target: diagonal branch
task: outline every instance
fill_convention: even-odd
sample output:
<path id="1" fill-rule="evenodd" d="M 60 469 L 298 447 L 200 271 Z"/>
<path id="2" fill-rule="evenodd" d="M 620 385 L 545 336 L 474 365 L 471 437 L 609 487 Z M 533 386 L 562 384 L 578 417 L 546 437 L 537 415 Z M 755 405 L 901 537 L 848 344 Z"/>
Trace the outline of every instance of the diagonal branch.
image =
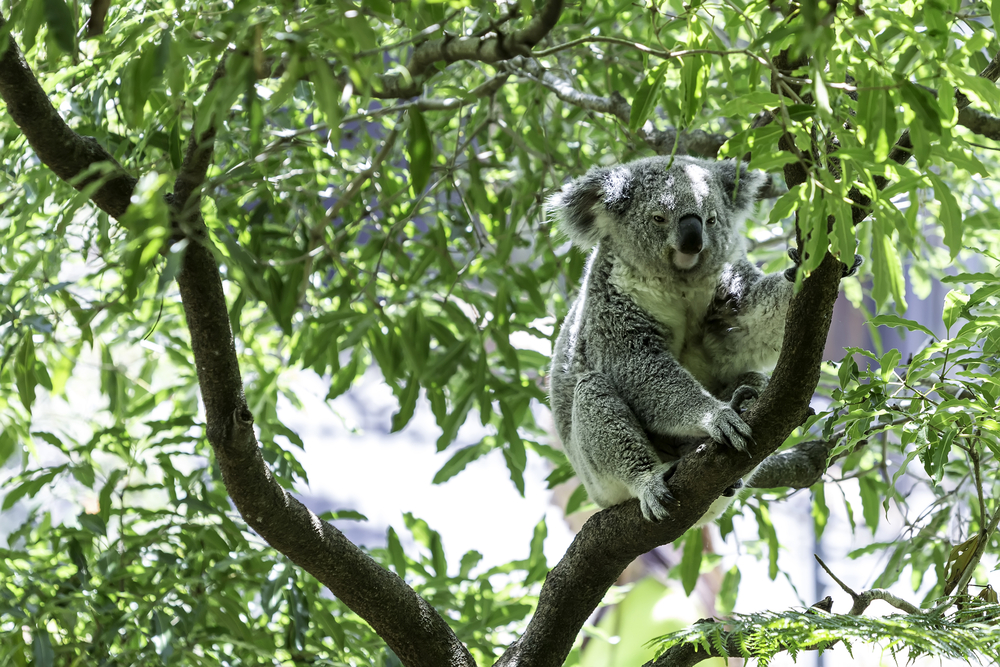
<path id="1" fill-rule="evenodd" d="M 178 281 L 206 412 L 206 434 L 216 456 L 227 491 L 249 527 L 290 560 L 312 574 L 352 610 L 367 621 L 407 666 L 474 665 L 471 655 L 436 611 L 398 576 L 386 570 L 332 526 L 323 521 L 279 486 L 264 461 L 253 431 L 253 418 L 246 403 L 222 282 L 198 209 L 187 199 L 202 186 L 212 156 L 215 122 L 202 135 L 192 135 L 178 178 L 173 213 L 181 216 L 181 209 L 194 210 L 179 221 L 196 231 L 185 251 Z M 221 63 L 212 82 L 217 81 L 224 69 Z"/>
<path id="2" fill-rule="evenodd" d="M 803 281 L 802 289 L 792 302 L 779 364 L 769 386 L 746 417 L 756 440 L 748 456 L 711 443 L 682 458 L 668 483 L 673 496 L 681 500 L 664 522 L 655 525 L 643 519 L 636 499 L 598 512 L 586 522 L 560 562 L 550 571 L 541 590 L 538 607 L 521 638 L 510 647 L 496 665 L 507 667 L 558 667 L 566 657 L 581 627 L 626 566 L 635 558 L 657 546 L 674 541 L 684 533 L 728 487 L 777 449 L 793 429 L 802 423 L 819 377 L 819 368 L 843 266 L 829 254 L 819 268 Z"/>
<path id="3" fill-rule="evenodd" d="M 367 621 L 407 666 L 436 666 L 474 667 L 472 657 L 441 616 L 399 577 L 383 568 L 336 529 L 320 519 L 280 487 L 265 464 L 252 429 L 253 420 L 246 403 L 221 277 L 198 209 L 196 192 L 202 187 L 212 156 L 215 131 L 213 122 L 206 131 L 190 140 L 171 201 L 175 224 L 183 213 L 188 239 L 178 280 L 206 412 L 206 435 L 213 448 L 229 494 L 249 526 L 283 554 L 317 578 L 354 611 Z M 0 94 L 40 159 L 61 178 L 74 179 L 99 162 L 114 162 L 110 155 L 93 141 L 75 134 L 59 117 L 11 39 L 0 61 Z M 117 172 L 91 196 L 95 203 L 115 218 L 125 214 L 136 179 L 125 174 L 115 162 Z M 220 64 L 212 83 L 222 76 L 225 68 Z"/>
<path id="4" fill-rule="evenodd" d="M 546 0 L 545 5 L 523 28 L 506 34 L 498 29 L 483 36 L 456 37 L 449 36 L 424 42 L 414 50 L 408 63 L 403 68 L 377 76 L 378 87 L 371 93 L 374 98 L 407 98 L 419 95 L 423 83 L 434 71 L 435 64 L 442 62 L 448 64 L 462 60 L 494 63 L 508 60 L 517 56 L 528 56 L 535 45 L 550 32 L 558 21 L 563 7 L 563 0 Z"/>
<path id="5" fill-rule="evenodd" d="M 126 172 L 116 160 L 95 139 L 78 135 L 63 121 L 22 56 L 12 36 L 7 34 L 7 43 L 0 56 L 0 94 L 11 116 L 40 160 L 58 176 L 80 190 L 100 179 L 102 183 L 90 197 L 100 209 L 117 218 L 124 214 L 137 180 Z M 5 18 L 0 14 L 0 30 L 6 26 Z"/>

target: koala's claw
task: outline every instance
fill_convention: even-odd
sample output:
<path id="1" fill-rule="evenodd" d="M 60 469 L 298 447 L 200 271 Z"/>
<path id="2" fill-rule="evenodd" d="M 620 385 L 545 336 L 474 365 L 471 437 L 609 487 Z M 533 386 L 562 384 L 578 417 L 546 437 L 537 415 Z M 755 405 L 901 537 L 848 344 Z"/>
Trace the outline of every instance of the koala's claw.
<path id="1" fill-rule="evenodd" d="M 657 466 L 649 476 L 642 488 L 639 497 L 641 510 L 645 519 L 654 523 L 664 520 L 669 514 L 668 506 L 677 502 L 666 485 L 667 480 L 671 477 L 678 462 L 674 461 Z"/>
<path id="2" fill-rule="evenodd" d="M 864 258 L 857 254 L 855 254 L 853 262 L 851 266 L 844 265 L 843 273 L 842 277 L 848 277 L 854 275 L 857 271 L 864 263 Z"/>
<path id="3" fill-rule="evenodd" d="M 743 480 L 738 480 L 732 485 L 722 492 L 723 497 L 733 497 L 739 489 L 743 488 L 744 484 Z"/>
<path id="4" fill-rule="evenodd" d="M 801 257 L 798 249 L 794 247 L 790 247 L 786 252 L 795 265 L 785 270 L 784 274 L 787 280 L 791 282 L 795 281 L 797 270 L 801 263 Z"/>
<path id="5" fill-rule="evenodd" d="M 792 247 L 787 250 L 788 257 L 793 261 L 795 266 L 791 267 L 785 271 L 785 276 L 787 280 L 794 282 L 797 269 L 801 263 L 801 256 L 797 248 Z M 842 278 L 844 278 L 855 275 L 864 262 L 864 258 L 856 253 L 853 262 L 850 266 L 844 263 L 843 268 Z"/>
<path id="6" fill-rule="evenodd" d="M 712 439 L 742 452 L 747 451 L 748 446 L 753 440 L 750 427 L 731 407 L 727 406 L 718 412 L 709 430 L 709 434 Z"/>

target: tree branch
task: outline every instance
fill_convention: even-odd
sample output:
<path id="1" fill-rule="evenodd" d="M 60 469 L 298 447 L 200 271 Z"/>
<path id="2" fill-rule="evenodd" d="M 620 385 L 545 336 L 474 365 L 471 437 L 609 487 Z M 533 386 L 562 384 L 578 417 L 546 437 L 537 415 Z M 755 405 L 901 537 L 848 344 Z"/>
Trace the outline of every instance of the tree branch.
<path id="1" fill-rule="evenodd" d="M 82 190 L 100 179 L 102 183 L 91 196 L 92 202 L 115 219 L 124 214 L 137 181 L 93 138 L 80 136 L 63 121 L 22 56 L 12 36 L 8 34 L 6 47 L 0 57 L 0 93 L 9 113 L 42 163 L 78 190 Z M 0 14 L 0 29 L 6 26 L 6 20 Z"/>
<path id="2" fill-rule="evenodd" d="M 226 489 L 245 522 L 273 547 L 315 577 L 352 610 L 367 621 L 406 666 L 474 666 L 472 656 L 439 614 L 398 576 L 384 569 L 330 524 L 321 520 L 279 485 L 264 462 L 252 428 L 253 420 L 245 399 L 221 276 L 210 248 L 206 233 L 196 233 L 190 240 L 177 278 L 191 339 L 191 344 L 206 412 L 206 433 L 220 467 Z M 178 178 L 173 211 L 176 217 L 184 208 L 195 213 L 180 221 L 200 231 L 205 227 L 197 206 L 184 206 L 190 196 L 202 186 L 212 155 L 216 125 L 213 121 L 201 136 L 192 135 Z M 221 63 L 212 82 L 223 74 Z"/>
<path id="3" fill-rule="evenodd" d="M 340 122 L 341 126 L 353 121 L 368 120 L 382 116 L 413 109 L 424 111 L 434 111 L 455 110 L 474 103 L 481 98 L 490 96 L 497 92 L 506 82 L 510 75 L 509 73 L 503 73 L 489 79 L 469 92 L 467 98 L 450 97 L 446 98 L 434 98 L 420 97 L 413 101 L 386 107 L 345 117 Z"/>
<path id="4" fill-rule="evenodd" d="M 351 609 L 368 622 L 407 666 L 439 666 L 472 667 L 476 663 L 439 614 L 401 579 L 378 564 L 331 525 L 324 522 L 281 488 L 264 462 L 252 429 L 253 419 L 246 403 L 220 272 L 210 249 L 195 195 L 204 182 L 213 151 L 215 123 L 199 136 L 191 136 L 171 201 L 175 224 L 184 208 L 187 243 L 178 280 L 206 414 L 206 435 L 216 455 L 228 493 L 249 526 L 279 551 L 322 582 Z M 63 179 L 73 179 L 97 162 L 114 160 L 92 140 L 77 136 L 60 118 L 12 41 L 0 60 L 0 94 L 41 160 Z M 118 172 L 91 196 L 95 203 L 115 218 L 125 214 L 136 179 L 126 175 L 115 162 Z M 225 73 L 222 63 L 213 78 L 213 84 Z"/>
<path id="5" fill-rule="evenodd" d="M 495 63 L 510 59 L 516 56 L 529 56 L 533 47 L 552 30 L 561 15 L 563 0 L 547 0 L 541 11 L 532 18 L 525 27 L 508 35 L 499 30 L 486 36 L 457 37 L 449 36 L 424 42 L 415 48 L 406 67 L 377 76 L 378 88 L 370 93 L 376 98 L 407 98 L 419 95 L 423 83 L 437 62 L 448 64 L 462 60 Z"/>
<path id="6" fill-rule="evenodd" d="M 960 108 L 958 119 L 958 124 L 963 126 L 975 133 L 994 140 L 1000 140 L 1000 118 L 971 107 Z"/>
<path id="7" fill-rule="evenodd" d="M 607 97 L 603 97 L 575 89 L 572 83 L 553 74 L 541 66 L 537 61 L 517 57 L 507 64 L 506 70 L 529 79 L 549 89 L 560 99 L 577 107 L 614 116 L 627 127 L 629 122 L 631 107 L 625 98 L 616 91 Z M 657 154 L 666 155 L 672 154 L 676 148 L 676 153 L 696 155 L 706 157 L 715 157 L 723 144 L 727 141 L 728 137 L 699 130 L 683 131 L 679 136 L 675 129 L 661 130 L 655 129 L 651 121 L 647 121 L 637 132 L 639 138 L 646 142 Z"/>

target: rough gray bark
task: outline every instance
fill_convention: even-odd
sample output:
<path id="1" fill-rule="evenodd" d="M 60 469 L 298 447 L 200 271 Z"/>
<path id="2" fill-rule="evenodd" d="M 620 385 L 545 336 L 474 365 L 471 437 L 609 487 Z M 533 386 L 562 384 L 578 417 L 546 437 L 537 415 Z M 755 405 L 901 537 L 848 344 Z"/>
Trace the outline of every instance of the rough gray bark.
<path id="1" fill-rule="evenodd" d="M 59 177 L 81 190 L 100 178 L 104 182 L 91 196 L 91 200 L 102 210 L 116 218 L 124 214 L 137 179 L 126 173 L 113 157 L 93 138 L 80 136 L 70 129 L 55 109 L 22 56 L 12 36 L 7 34 L 5 48 L 0 58 L 0 97 L 4 100 L 9 114 L 25 136 L 40 160 Z M 6 27 L 6 20 L 0 15 L 0 28 Z"/>

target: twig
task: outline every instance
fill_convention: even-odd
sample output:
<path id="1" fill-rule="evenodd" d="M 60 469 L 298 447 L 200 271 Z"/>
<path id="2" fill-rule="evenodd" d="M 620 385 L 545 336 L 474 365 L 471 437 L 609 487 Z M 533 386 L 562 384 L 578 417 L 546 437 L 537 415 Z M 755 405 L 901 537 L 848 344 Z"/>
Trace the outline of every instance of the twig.
<path id="1" fill-rule="evenodd" d="M 337 215 L 356 195 L 365 183 L 376 171 L 391 150 L 398 136 L 402 117 L 401 113 L 389 134 L 384 140 L 381 148 L 366 168 L 356 174 L 341 196 L 331 207 L 327 213 L 323 223 L 314 227 L 310 231 L 310 236 L 314 237 L 322 233 L 323 227 L 331 223 Z"/>
<path id="2" fill-rule="evenodd" d="M 411 102 L 385 107 L 371 111 L 364 111 L 357 114 L 345 117 L 340 122 L 341 126 L 353 121 L 373 119 L 393 113 L 416 109 L 422 111 L 434 111 L 455 110 L 471 104 L 480 98 L 487 97 L 498 91 L 506 82 L 510 75 L 509 73 L 503 73 L 488 80 L 468 93 L 469 97 L 465 98 L 454 97 L 446 98 L 419 98 Z"/>
<path id="3" fill-rule="evenodd" d="M 831 578 L 846 592 L 852 597 L 853 603 L 852 607 L 848 614 L 855 616 L 860 616 L 875 599 L 885 601 L 908 614 L 923 614 L 924 612 L 914 605 L 884 589 L 871 589 L 858 594 L 838 578 L 818 555 L 814 555 L 815 559 Z"/>
<path id="4" fill-rule="evenodd" d="M 516 73 L 549 89 L 560 99 L 580 108 L 611 115 L 627 127 L 631 111 L 631 106 L 619 93 L 613 92 L 608 98 L 581 91 L 575 88 L 572 83 L 553 74 L 541 66 L 537 61 L 519 58 L 513 60 L 506 65 L 507 70 Z M 637 135 L 659 154 L 670 154 L 678 143 L 678 153 L 714 157 L 722 145 L 727 141 L 727 137 L 698 130 L 679 133 L 674 129 L 658 130 L 654 128 L 651 121 L 647 121 L 645 125 L 637 131 Z"/>
<path id="5" fill-rule="evenodd" d="M 548 34 L 558 21 L 563 7 L 563 0 L 546 0 L 545 4 L 522 29 L 514 30 L 510 35 L 499 31 L 490 36 L 474 37 L 459 37 L 449 36 L 424 42 L 415 48 L 409 62 L 404 66 L 376 77 L 378 87 L 370 93 L 379 98 L 409 98 L 419 95 L 424 81 L 436 71 L 435 64 L 441 62 L 448 64 L 463 60 L 490 63 L 502 62 L 518 56 L 530 56 L 532 48 Z"/>

